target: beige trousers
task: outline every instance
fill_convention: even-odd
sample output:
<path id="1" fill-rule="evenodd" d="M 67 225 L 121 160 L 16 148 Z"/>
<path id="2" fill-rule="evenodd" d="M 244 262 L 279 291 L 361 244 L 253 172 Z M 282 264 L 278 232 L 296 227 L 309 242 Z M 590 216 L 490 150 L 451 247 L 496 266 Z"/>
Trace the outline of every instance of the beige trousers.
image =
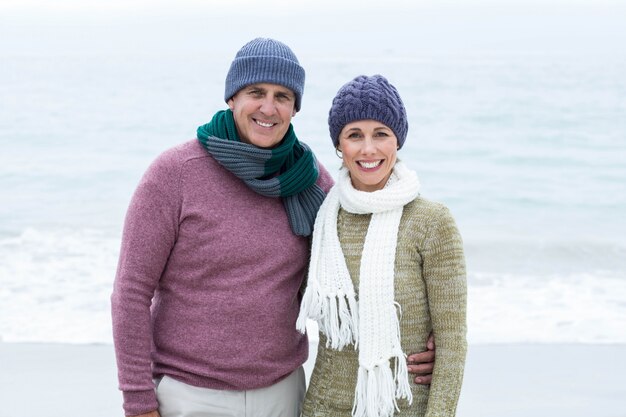
<path id="1" fill-rule="evenodd" d="M 304 369 L 300 367 L 286 378 L 269 387 L 244 391 L 230 391 L 210 389 L 197 387 L 186 384 L 167 376 L 162 378 L 157 387 L 157 397 L 160 405 L 159 410 L 161 417 L 299 417 L 305 392 L 305 380 Z"/>

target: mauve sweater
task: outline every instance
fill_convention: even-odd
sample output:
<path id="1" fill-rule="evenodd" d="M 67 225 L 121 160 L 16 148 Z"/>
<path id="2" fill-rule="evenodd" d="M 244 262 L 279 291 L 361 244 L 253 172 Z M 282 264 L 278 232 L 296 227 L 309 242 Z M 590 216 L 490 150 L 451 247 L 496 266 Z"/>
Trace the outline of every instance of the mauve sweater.
<path id="1" fill-rule="evenodd" d="M 158 409 L 153 380 L 165 374 L 191 385 L 216 389 L 243 390 L 270 386 L 290 374 L 308 358 L 308 339 L 296 331 L 295 323 L 299 309 L 299 294 L 309 257 L 309 239 L 293 235 L 281 199 L 260 196 L 215 161 L 196 139 L 164 152 L 153 162 L 141 180 L 132 199 L 126 216 L 119 261 L 112 297 L 113 332 L 120 388 L 123 392 L 125 415 L 135 415 Z M 333 180 L 321 165 L 318 184 L 327 192 Z"/>

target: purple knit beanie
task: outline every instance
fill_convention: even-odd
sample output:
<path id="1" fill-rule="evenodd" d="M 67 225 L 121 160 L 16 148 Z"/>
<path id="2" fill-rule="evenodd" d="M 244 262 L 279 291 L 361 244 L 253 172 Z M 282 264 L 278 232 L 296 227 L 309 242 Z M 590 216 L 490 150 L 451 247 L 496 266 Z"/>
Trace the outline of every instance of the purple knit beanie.
<path id="1" fill-rule="evenodd" d="M 339 143 L 339 135 L 344 126 L 354 121 L 370 119 L 382 123 L 391 129 L 397 137 L 399 149 L 403 146 L 408 132 L 408 122 L 405 108 L 397 90 L 386 78 L 380 75 L 367 76 L 361 75 L 341 87 L 333 100 L 328 119 L 330 134 L 336 148 Z"/>

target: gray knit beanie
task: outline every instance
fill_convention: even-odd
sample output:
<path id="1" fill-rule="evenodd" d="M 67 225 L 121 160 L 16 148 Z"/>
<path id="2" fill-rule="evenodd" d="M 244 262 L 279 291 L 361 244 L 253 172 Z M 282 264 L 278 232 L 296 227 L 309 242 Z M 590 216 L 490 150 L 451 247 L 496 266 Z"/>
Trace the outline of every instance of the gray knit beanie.
<path id="1" fill-rule="evenodd" d="M 380 75 L 367 76 L 361 75 L 341 87 L 333 100 L 328 119 L 330 134 L 336 148 L 339 143 L 339 136 L 344 126 L 354 121 L 370 119 L 382 123 L 391 129 L 397 138 L 399 149 L 404 145 L 408 130 L 408 122 L 405 108 L 397 90 L 386 78 Z"/>
<path id="2" fill-rule="evenodd" d="M 237 53 L 231 65 L 225 81 L 225 99 L 226 103 L 240 90 L 249 85 L 257 83 L 269 83 L 281 85 L 290 89 L 295 93 L 295 110 L 300 111 L 305 79 L 305 71 L 300 65 L 296 56 L 288 46 L 276 40 L 267 38 L 256 38 L 244 45 Z"/>

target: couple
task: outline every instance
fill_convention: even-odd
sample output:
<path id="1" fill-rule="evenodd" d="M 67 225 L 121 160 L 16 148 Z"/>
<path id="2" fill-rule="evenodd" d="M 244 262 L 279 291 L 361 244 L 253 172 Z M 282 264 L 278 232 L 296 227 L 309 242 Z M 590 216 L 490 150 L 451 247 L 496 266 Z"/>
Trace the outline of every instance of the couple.
<path id="1" fill-rule="evenodd" d="M 418 177 L 396 157 L 407 137 L 408 125 L 404 106 L 396 89 L 383 76 L 360 76 L 343 85 L 332 102 L 328 120 L 332 142 L 343 162 L 335 186 L 329 173 L 320 165 L 308 146 L 298 140 L 290 121 L 300 109 L 306 73 L 289 47 L 277 40 L 257 38 L 240 48 L 226 77 L 225 100 L 229 106 L 197 129 L 197 138 L 164 152 L 151 164 L 135 191 L 127 213 L 112 300 L 113 331 L 120 387 L 126 416 L 232 416 L 253 417 L 342 416 L 454 416 L 461 385 L 466 348 L 466 287 L 462 242 L 451 215 L 443 205 L 420 198 Z M 308 355 L 308 340 L 304 334 L 307 317 L 318 321 L 320 332 L 319 352 L 306 395 L 303 365 Z"/>

